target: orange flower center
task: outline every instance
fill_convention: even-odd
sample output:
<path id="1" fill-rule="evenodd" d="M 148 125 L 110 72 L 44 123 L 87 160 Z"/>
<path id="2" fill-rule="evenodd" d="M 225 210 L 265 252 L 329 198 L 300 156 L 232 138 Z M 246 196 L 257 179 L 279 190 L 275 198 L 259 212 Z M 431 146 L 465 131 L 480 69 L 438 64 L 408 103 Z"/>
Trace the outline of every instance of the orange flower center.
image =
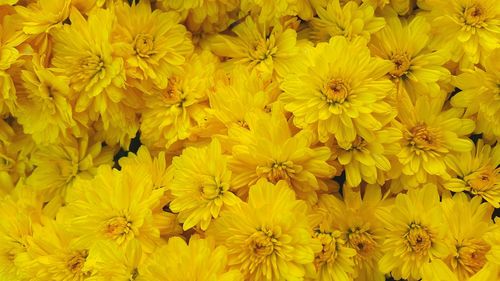
<path id="1" fill-rule="evenodd" d="M 398 78 L 404 76 L 408 71 L 411 65 L 411 62 L 409 57 L 407 53 L 405 52 L 406 53 L 398 54 L 393 54 L 390 59 L 393 63 L 394 67 L 395 68 L 388 73 L 394 78 Z"/>
<path id="2" fill-rule="evenodd" d="M 410 251 L 420 256 L 426 255 L 431 247 L 432 243 L 432 235 L 428 232 L 427 228 L 413 222 L 409 227 L 409 229 L 404 236 L 406 240 L 406 244 Z"/>
<path id="3" fill-rule="evenodd" d="M 272 231 L 265 229 L 260 229 L 249 237 L 247 241 L 247 244 L 253 254 L 260 257 L 265 257 L 270 255 L 274 252 L 275 248 L 279 241 L 275 237 Z"/>
<path id="4" fill-rule="evenodd" d="M 116 239 L 131 232 L 132 222 L 123 216 L 116 216 L 107 221 L 106 225 L 105 230 L 106 235 L 113 239 Z"/>
<path id="5" fill-rule="evenodd" d="M 155 53 L 154 48 L 154 38 L 152 35 L 148 34 L 138 34 L 135 38 L 133 43 L 136 54 L 141 57 L 148 57 L 154 54 Z"/>
<path id="6" fill-rule="evenodd" d="M 74 273 L 80 273 L 85 263 L 86 259 L 88 255 L 88 251 L 84 250 L 82 251 L 77 251 L 69 258 L 67 262 L 67 266 L 70 271 Z"/>
<path id="7" fill-rule="evenodd" d="M 367 231 L 363 230 L 359 228 L 350 229 L 347 236 L 347 244 L 352 248 L 356 250 L 357 254 L 357 258 L 366 259 L 370 259 L 377 246 L 377 243 L 373 238 L 372 234 Z"/>
<path id="8" fill-rule="evenodd" d="M 471 275 L 476 273 L 487 263 L 486 254 L 490 249 L 491 247 L 483 241 L 478 239 L 471 239 L 456 245 L 455 260 L 451 265 L 455 268 L 460 266 Z"/>
<path id="9" fill-rule="evenodd" d="M 347 98 L 350 92 L 350 87 L 341 79 L 333 79 L 326 84 L 323 89 L 323 93 L 325 97 L 328 104 L 332 104 L 343 103 Z"/>
<path id="10" fill-rule="evenodd" d="M 476 4 L 471 6 L 464 9 L 463 15 L 463 19 L 465 24 L 473 27 L 480 27 L 483 23 L 485 19 L 485 14 L 482 7 Z"/>

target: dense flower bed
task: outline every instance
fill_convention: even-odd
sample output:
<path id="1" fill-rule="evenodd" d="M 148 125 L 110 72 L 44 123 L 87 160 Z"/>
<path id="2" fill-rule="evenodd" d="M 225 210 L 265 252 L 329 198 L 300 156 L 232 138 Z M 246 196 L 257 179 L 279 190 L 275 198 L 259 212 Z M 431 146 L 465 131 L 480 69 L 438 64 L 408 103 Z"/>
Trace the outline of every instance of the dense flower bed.
<path id="1" fill-rule="evenodd" d="M 85 0 L 0 0 L 0 217 L 0 281 L 298 281 L 382 281 L 386 278 L 431 281 L 500 281 L 500 226 L 493 220 L 500 203 L 500 3 L 496 0 L 162 0 L 155 1 Z"/>

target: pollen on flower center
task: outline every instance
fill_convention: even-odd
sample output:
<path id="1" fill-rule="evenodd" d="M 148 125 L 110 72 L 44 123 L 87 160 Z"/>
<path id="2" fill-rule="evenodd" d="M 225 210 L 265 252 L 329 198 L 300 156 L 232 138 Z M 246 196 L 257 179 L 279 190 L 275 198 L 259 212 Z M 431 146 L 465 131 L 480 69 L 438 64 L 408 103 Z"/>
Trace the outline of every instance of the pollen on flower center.
<path id="1" fill-rule="evenodd" d="M 390 75 L 394 78 L 398 78 L 404 76 L 408 71 L 411 65 L 411 62 L 409 57 L 407 53 L 403 53 L 401 54 L 393 54 L 390 58 L 394 65 L 394 69 L 389 72 Z"/>
<path id="2" fill-rule="evenodd" d="M 437 144 L 437 140 L 435 134 L 424 124 L 418 124 L 410 130 L 409 135 L 406 137 L 410 145 L 419 149 L 430 150 L 436 148 Z"/>
<path id="3" fill-rule="evenodd" d="M 478 193 L 486 191 L 492 189 L 497 181 L 497 175 L 500 169 L 495 169 L 493 166 L 489 165 L 464 177 L 464 181 L 470 186 L 473 193 Z"/>
<path id="4" fill-rule="evenodd" d="M 128 234 L 131 230 L 132 223 L 128 219 L 123 216 L 116 216 L 107 221 L 105 229 L 105 233 L 113 239 L 115 239 L 123 235 L 124 235 Z"/>
<path id="5" fill-rule="evenodd" d="M 328 104 L 332 104 L 343 103 L 347 98 L 350 92 L 350 87 L 341 79 L 334 79 L 332 80 L 331 80 L 325 85 L 323 89 L 323 93 L 325 97 Z"/>
<path id="6" fill-rule="evenodd" d="M 463 16 L 463 20 L 465 24 L 474 27 L 479 27 L 483 23 L 485 18 L 485 14 L 482 8 L 478 5 L 474 5 L 464 9 Z"/>
<path id="7" fill-rule="evenodd" d="M 470 239 L 456 246 L 456 251 L 455 258 L 459 265 L 461 265 L 469 274 L 474 274 L 480 270 L 486 263 L 486 253 L 490 250 L 490 246 L 481 240 L 475 239 Z"/>
<path id="8" fill-rule="evenodd" d="M 267 59 L 268 57 L 272 57 L 276 52 L 277 48 L 273 46 L 272 45 L 270 40 L 266 40 L 262 39 L 260 40 L 254 44 L 253 48 L 251 48 L 250 53 L 250 57 L 255 60 L 259 61 L 263 61 Z"/>
<path id="9" fill-rule="evenodd" d="M 348 245 L 356 250 L 358 257 L 363 258 L 369 258 L 375 249 L 377 244 L 370 233 L 359 228 L 354 229 L 350 229 L 347 235 L 347 241 Z"/>
<path id="10" fill-rule="evenodd" d="M 295 173 L 294 169 L 293 168 L 293 163 L 290 161 L 286 161 L 284 162 L 275 162 L 270 166 L 272 167 L 265 169 L 267 170 L 267 174 L 266 178 L 271 182 L 275 184 L 279 181 L 281 180 L 290 181 L 290 176 Z"/>
<path id="11" fill-rule="evenodd" d="M 80 273 L 82 269 L 86 260 L 88 253 L 85 249 L 84 251 L 77 251 L 68 259 L 67 264 L 69 270 L 74 273 Z"/>
<path id="12" fill-rule="evenodd" d="M 209 185 L 204 185 L 200 187 L 200 191 L 202 198 L 206 199 L 207 200 L 213 200 L 217 198 L 221 195 L 223 194 L 223 190 L 224 190 L 222 186 L 218 184 L 207 184 Z"/>
<path id="13" fill-rule="evenodd" d="M 247 240 L 247 244 L 254 255 L 261 257 L 265 257 L 271 255 L 274 251 L 278 241 L 274 236 L 273 232 L 269 230 L 263 229 L 258 229 L 258 231 L 252 234 Z"/>
<path id="14" fill-rule="evenodd" d="M 154 38 L 152 35 L 148 34 L 137 34 L 135 38 L 133 43 L 136 54 L 141 57 L 148 57 L 154 54 Z"/>
<path id="15" fill-rule="evenodd" d="M 182 91 L 179 79 L 177 77 L 173 77 L 168 80 L 168 84 L 166 89 L 163 92 L 163 97 L 165 101 L 169 104 L 177 104 L 182 105 L 182 99 L 183 91 Z"/>
<path id="16" fill-rule="evenodd" d="M 410 251 L 414 252 L 418 255 L 425 255 L 431 247 L 432 243 L 432 238 L 430 234 L 426 228 L 416 223 L 412 223 L 409 227 L 408 232 L 404 236 L 406 240 L 406 243 Z"/>
<path id="17" fill-rule="evenodd" d="M 340 237 L 341 233 L 337 231 L 333 232 L 324 232 L 319 230 L 315 230 L 314 237 L 318 239 L 322 246 L 322 250 L 316 254 L 315 259 L 315 264 L 318 269 L 322 264 L 327 263 L 333 263 L 336 259 L 338 255 L 338 243 L 341 242 Z"/>
<path id="18" fill-rule="evenodd" d="M 367 142 L 361 137 L 360 136 L 356 136 L 355 140 L 352 142 L 350 150 L 362 150 L 367 146 Z"/>
<path id="19" fill-rule="evenodd" d="M 78 77 L 85 78 L 92 78 L 104 68 L 104 62 L 100 57 L 96 55 L 92 55 L 81 59 L 80 62 L 80 69 L 78 73 L 76 74 Z"/>

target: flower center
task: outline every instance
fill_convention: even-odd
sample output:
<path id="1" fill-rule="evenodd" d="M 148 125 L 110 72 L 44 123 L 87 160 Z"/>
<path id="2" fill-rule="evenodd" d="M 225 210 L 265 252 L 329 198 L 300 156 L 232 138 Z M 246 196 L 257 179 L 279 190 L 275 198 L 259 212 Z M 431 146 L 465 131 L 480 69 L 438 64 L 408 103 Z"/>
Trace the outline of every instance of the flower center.
<path id="1" fill-rule="evenodd" d="M 494 186 L 500 179 L 500 168 L 495 169 L 492 165 L 488 165 L 464 177 L 464 180 L 471 188 L 472 193 L 477 194 L 486 191 L 491 190 Z"/>
<path id="2" fill-rule="evenodd" d="M 432 243 L 432 238 L 427 229 L 416 223 L 412 223 L 409 227 L 408 232 L 404 236 L 406 239 L 406 243 L 410 250 L 420 256 L 426 255 L 431 247 Z"/>
<path id="3" fill-rule="evenodd" d="M 322 250 L 315 255 L 315 262 L 316 268 L 320 268 L 323 264 L 328 263 L 333 263 L 336 259 L 338 255 L 338 243 L 344 243 L 344 241 L 340 238 L 341 234 L 339 231 L 330 232 L 324 231 L 317 229 L 312 236 L 320 242 L 322 246 Z"/>
<path id="4" fill-rule="evenodd" d="M 360 136 L 356 136 L 355 140 L 352 142 L 351 147 L 349 150 L 358 150 L 358 151 L 362 150 L 367 146 L 367 142 L 361 137 Z"/>
<path id="5" fill-rule="evenodd" d="M 113 239 L 116 239 L 127 234 L 131 232 L 132 222 L 123 216 L 116 216 L 107 221 L 106 225 L 105 230 L 106 235 Z"/>
<path id="6" fill-rule="evenodd" d="M 176 77 L 173 77 L 168 80 L 168 84 L 166 89 L 163 91 L 163 95 L 164 101 L 170 105 L 174 104 L 178 104 L 180 108 L 182 105 L 185 100 L 186 99 L 182 98 L 183 94 L 182 87 L 180 80 Z"/>
<path id="7" fill-rule="evenodd" d="M 283 162 L 275 162 L 271 165 L 270 170 L 268 167 L 267 175 L 266 177 L 268 181 L 274 184 L 281 180 L 286 180 L 284 181 L 290 182 L 291 178 L 290 175 L 294 174 L 295 172 L 293 168 L 293 163 L 290 161 L 287 161 Z"/>
<path id="8" fill-rule="evenodd" d="M 271 41 L 272 40 L 266 40 L 262 39 L 256 42 L 255 42 L 253 46 L 250 50 L 250 57 L 254 60 L 259 61 L 263 61 L 270 57 L 271 57 L 276 53 L 277 49 Z"/>
<path id="9" fill-rule="evenodd" d="M 148 57 L 154 54 L 155 54 L 154 47 L 154 38 L 152 35 L 148 34 L 138 34 L 135 38 L 133 43 L 136 54 L 141 57 Z"/>
<path id="10" fill-rule="evenodd" d="M 391 61 L 392 61 L 394 65 L 394 69 L 389 72 L 390 75 L 394 78 L 398 78 L 404 76 L 408 71 L 410 67 L 411 63 L 411 62 L 408 56 L 405 51 L 405 53 L 399 54 L 393 54 L 391 57 Z"/>
<path id="11" fill-rule="evenodd" d="M 82 251 L 77 251 L 69 258 L 67 262 L 67 266 L 70 271 L 75 274 L 81 272 L 84 265 L 87 257 L 88 255 L 88 251 L 84 250 Z"/>
<path id="12" fill-rule="evenodd" d="M 1 153 L 0 154 L 0 171 L 10 171 L 12 168 L 14 164 L 14 160 Z"/>
<path id="13" fill-rule="evenodd" d="M 104 62 L 101 58 L 100 56 L 95 55 L 91 55 L 80 60 L 80 69 L 78 73 L 77 72 L 77 77 L 86 78 L 92 78 L 104 68 Z"/>
<path id="14" fill-rule="evenodd" d="M 463 242 L 462 244 L 456 245 L 456 249 L 455 258 L 458 264 L 454 263 L 455 267 L 459 265 L 463 267 L 468 273 L 472 275 L 478 272 L 486 263 L 486 254 L 490 249 L 491 247 L 483 241 L 478 239 L 471 239 Z"/>
<path id="15" fill-rule="evenodd" d="M 275 248 L 278 243 L 278 241 L 271 230 L 263 229 L 258 229 L 258 231 L 252 234 L 248 239 L 247 244 L 250 249 L 254 255 L 261 257 L 265 257 L 270 255 L 274 252 Z"/>
<path id="16" fill-rule="evenodd" d="M 203 199 L 209 200 L 213 200 L 217 198 L 223 194 L 224 189 L 222 185 L 220 184 L 209 184 L 205 185 L 202 185 L 200 188 L 200 192 Z"/>
<path id="17" fill-rule="evenodd" d="M 480 6 L 476 4 L 471 6 L 464 9 L 463 16 L 463 20 L 465 24 L 473 27 L 477 27 L 481 26 L 485 19 L 485 14 L 481 6 Z"/>
<path id="18" fill-rule="evenodd" d="M 415 147 L 422 150 L 437 150 L 439 144 L 435 133 L 429 128 L 424 124 L 419 124 L 412 128 L 409 132 L 406 137 L 408 141 L 410 146 Z"/>
<path id="19" fill-rule="evenodd" d="M 357 254 L 357 258 L 366 259 L 370 258 L 372 254 L 376 248 L 377 244 L 370 233 L 366 231 L 359 228 L 355 228 L 349 230 L 347 237 L 347 244 L 352 248 L 356 250 Z"/>
<path id="20" fill-rule="evenodd" d="M 330 81 L 323 87 L 323 93 L 326 99 L 326 102 L 331 105 L 333 104 L 342 103 L 346 100 L 350 92 L 350 87 L 341 79 L 334 79 Z"/>

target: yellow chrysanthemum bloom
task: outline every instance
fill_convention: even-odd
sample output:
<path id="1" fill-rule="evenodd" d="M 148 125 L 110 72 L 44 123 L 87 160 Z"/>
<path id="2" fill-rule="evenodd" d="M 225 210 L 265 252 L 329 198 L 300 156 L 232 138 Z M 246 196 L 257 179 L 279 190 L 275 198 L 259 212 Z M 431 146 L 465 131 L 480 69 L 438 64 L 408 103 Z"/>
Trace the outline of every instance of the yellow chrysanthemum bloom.
<path id="1" fill-rule="evenodd" d="M 402 137 L 402 133 L 397 128 L 389 127 L 374 132 L 374 138 L 366 140 L 359 136 L 351 143 L 343 146 L 333 141 L 332 152 L 336 157 L 340 164 L 344 166 L 346 175 L 346 182 L 350 187 L 358 186 L 362 180 L 371 184 L 383 184 L 386 179 L 384 172 L 391 170 L 391 164 L 388 157 L 397 154 L 400 150 L 399 143 Z"/>
<path id="2" fill-rule="evenodd" d="M 62 26 L 62 22 L 67 19 L 70 13 L 70 8 L 71 0 L 59 0 L 47 1 L 39 0 L 25 7 L 20 5 L 15 6 L 16 13 L 20 17 L 22 29 L 26 34 L 33 35 L 43 34 L 45 36 L 50 32 L 52 28 L 58 28 Z M 48 45 L 48 42 L 44 43 Z"/>
<path id="3" fill-rule="evenodd" d="M 451 251 L 450 256 L 445 260 L 450 268 L 454 273 L 459 281 L 466 281 L 483 269 L 488 261 L 487 254 L 491 250 L 491 246 L 485 241 L 484 236 L 487 232 L 491 223 L 491 217 L 493 209 L 486 203 L 481 203 L 481 197 L 476 197 L 471 200 L 463 193 L 457 193 L 451 198 L 443 199 L 442 206 L 443 210 L 444 222 L 447 228 L 447 235 L 446 242 Z"/>
<path id="4" fill-rule="evenodd" d="M 369 40 L 371 35 L 384 27 L 385 23 L 384 18 L 375 16 L 373 7 L 365 3 L 360 5 L 354 1 L 350 1 L 342 6 L 339 0 L 329 1 L 325 8 L 318 6 L 316 10 L 318 17 L 313 18 L 308 22 L 311 26 L 311 31 L 309 31 L 309 39 L 315 42 L 328 42 L 331 37 L 338 36 L 345 36 L 349 41 L 359 36 Z"/>
<path id="5" fill-rule="evenodd" d="M 63 218 L 69 231 L 77 236 L 76 245 L 84 245 L 90 248 L 97 241 L 102 240 L 115 243 L 124 248 L 132 240 L 138 240 L 146 253 L 152 253 L 154 248 L 162 243 L 158 229 L 154 227 L 152 209 L 156 208 L 163 193 L 163 189 L 151 190 L 152 183 L 151 179 L 139 171 L 134 172 L 113 170 L 108 166 L 104 165 L 99 167 L 96 176 L 90 180 L 76 180 L 72 189 L 68 191 L 67 204 L 58 214 Z"/>
<path id="6" fill-rule="evenodd" d="M 431 10 L 429 17 L 432 23 L 435 44 L 444 48 L 450 50 L 453 60 L 466 67 L 482 62 L 487 54 L 500 45 L 500 7 L 496 0 L 434 0 L 429 2 L 428 5 Z"/>
<path id="7" fill-rule="evenodd" d="M 0 199 L 0 280 L 4 281 L 19 280 L 26 280 L 26 275 L 25 268 L 19 266 L 19 262 L 23 259 L 23 256 L 26 252 L 35 226 L 40 224 L 42 203 L 37 199 L 35 194 L 28 188 L 18 186 L 14 192 L 10 195 Z"/>
<path id="8" fill-rule="evenodd" d="M 227 166 L 229 156 L 222 154 L 221 146 L 218 140 L 214 139 L 208 146 L 198 148 L 190 147 L 185 148 L 180 156 L 174 158 L 172 162 L 173 178 L 168 187 L 172 194 L 173 199 L 170 203 L 169 207 L 174 212 L 179 213 L 179 221 L 183 223 L 183 229 L 186 230 L 198 225 L 202 230 L 206 230 L 213 218 L 216 219 L 221 211 L 228 206 L 233 206 L 239 203 L 240 199 L 232 193 L 231 172 Z"/>
<path id="9" fill-rule="evenodd" d="M 36 143 L 44 145 L 52 143 L 58 143 L 72 133 L 71 128 L 77 125 L 72 117 L 72 106 L 68 99 L 71 93 L 68 85 L 69 79 L 65 76 L 56 75 L 52 70 L 42 67 L 38 58 L 33 58 L 32 64 L 33 69 L 21 70 L 21 78 L 19 82 L 20 85 L 16 85 L 17 95 L 16 103 L 17 107 L 14 114 L 18 121 L 23 127 L 25 133 L 30 135 Z"/>
<path id="10" fill-rule="evenodd" d="M 214 240 L 206 239 L 201 239 L 194 235 L 190 240 L 188 245 L 181 237 L 173 237 L 169 239 L 168 244 L 157 249 L 146 261 L 144 266 L 140 267 L 138 277 L 135 281 L 161 281 L 165 280 L 172 281 L 203 281 L 207 280 L 228 281 L 244 281 L 243 276 L 238 270 L 228 269 L 228 249 L 223 246 L 215 246 Z"/>
<path id="11" fill-rule="evenodd" d="M 256 72 L 262 75 L 265 79 L 274 76 L 282 77 L 294 67 L 294 62 L 299 52 L 296 40 L 297 35 L 295 30 L 279 24 L 271 28 L 267 25 L 257 23 L 249 16 L 241 23 L 235 26 L 232 30 L 237 36 L 218 34 L 208 39 L 207 44 L 209 49 L 218 56 L 227 58 L 223 65 L 230 69 L 234 68 L 235 65 L 243 65 Z"/>
<path id="12" fill-rule="evenodd" d="M 111 37 L 111 31 L 115 18 L 111 11 L 99 9 L 91 13 L 86 20 L 77 9 L 72 9 L 70 16 L 71 25 L 65 24 L 62 28 L 53 31 L 54 46 L 52 64 L 54 70 L 70 77 L 70 86 L 74 93 L 71 98 L 75 103 L 75 113 L 82 113 L 78 120 L 84 124 L 99 120 L 103 125 L 104 131 L 111 127 L 120 134 L 133 137 L 137 129 L 135 118 L 135 113 L 127 103 L 124 90 L 125 74 L 123 67 L 123 60 L 112 56 Z"/>
<path id="13" fill-rule="evenodd" d="M 41 193 L 42 198 L 46 201 L 53 201 L 54 208 L 58 208 L 62 204 L 66 203 L 66 196 L 68 189 L 71 189 L 75 180 L 79 178 L 89 179 L 94 176 L 99 166 L 103 164 L 111 165 L 113 160 L 115 149 L 111 147 L 103 147 L 102 142 L 96 142 L 86 137 L 81 139 L 71 138 L 56 145 L 39 146 L 33 153 L 30 160 L 32 165 L 36 167 L 28 177 L 26 183 Z"/>
<path id="14" fill-rule="evenodd" d="M 372 36 L 369 46 L 374 55 L 389 61 L 393 64 L 392 68 L 388 73 L 394 82 L 403 87 L 409 94 L 413 101 L 418 94 L 426 94 L 436 92 L 439 88 L 438 81 L 449 77 L 449 71 L 442 66 L 448 59 L 448 54 L 443 51 L 437 51 L 427 48 L 430 41 L 430 26 L 425 17 L 417 16 L 410 20 L 402 19 L 391 13 L 385 12 L 387 24 L 386 27 Z"/>
<path id="15" fill-rule="evenodd" d="M 314 265 L 316 269 L 316 273 L 315 278 L 310 278 L 305 280 L 332 281 L 348 281 L 352 279 L 354 273 L 354 256 L 357 254 L 355 249 L 347 246 L 345 238 L 340 229 L 335 217 L 336 213 L 340 212 L 340 200 L 331 195 L 322 194 L 320 197 L 317 205 L 313 207 L 312 213 L 309 217 L 313 232 L 312 236 L 314 240 L 321 245 L 320 251 L 315 251 Z"/>
<path id="16" fill-rule="evenodd" d="M 312 263 L 314 259 L 314 253 L 318 245 L 312 238 L 312 233 L 306 216 L 307 208 L 305 202 L 295 199 L 295 195 L 285 182 L 281 181 L 274 185 L 263 179 L 250 188 L 248 203 L 242 203 L 238 206 L 224 212 L 208 230 L 208 234 L 216 238 L 217 242 L 228 247 L 228 263 L 231 268 L 238 269 L 242 272 L 246 280 L 262 281 L 267 280 L 300 280 L 313 272 Z"/>
<path id="17" fill-rule="evenodd" d="M 200 32 L 211 33 L 220 32 L 226 29 L 234 18 L 236 18 L 236 13 L 239 7 L 240 0 L 189 0 L 185 1 L 169 0 L 159 0 L 159 6 L 165 10 L 174 10 L 179 12 L 185 19 L 185 24 L 188 29 L 193 32 Z"/>
<path id="18" fill-rule="evenodd" d="M 449 177 L 444 157 L 456 152 L 467 152 L 473 149 L 473 142 L 465 136 L 473 132 L 474 126 L 474 121 L 469 119 L 462 118 L 462 110 L 454 108 L 442 111 L 444 99 L 429 99 L 423 96 L 418 98 L 414 107 L 412 107 L 410 102 L 404 103 L 408 106 L 401 106 L 398 114 L 398 118 L 401 122 L 403 137 L 401 145 L 402 149 L 397 155 L 402 167 L 402 179 L 405 185 L 412 187 L 418 185 L 418 183 L 426 183 L 429 175 L 434 175 L 445 178 Z"/>
<path id="19" fill-rule="evenodd" d="M 490 145 L 484 144 L 482 140 L 478 140 L 475 149 L 469 152 L 448 156 L 446 160 L 449 168 L 454 172 L 454 177 L 444 183 L 444 187 L 454 192 L 468 191 L 472 194 L 483 198 L 496 208 L 500 208 L 500 146 L 496 145 L 492 148 Z"/>
<path id="20" fill-rule="evenodd" d="M 33 237 L 29 241 L 27 252 L 20 257 L 18 264 L 23 267 L 29 280 L 38 281 L 57 280 L 80 281 L 87 280 L 86 278 L 90 276 L 91 272 L 84 269 L 88 254 L 90 248 L 74 245 L 76 236 L 70 234 L 64 227 L 62 223 L 50 220 L 43 220 L 43 227 L 39 226 L 34 227 Z"/>
<path id="21" fill-rule="evenodd" d="M 250 14 L 254 16 L 258 16 L 258 21 L 267 25 L 267 26 L 272 25 L 279 21 L 283 16 L 297 16 L 302 19 L 307 20 L 311 19 L 313 16 L 313 10 L 308 0 L 275 0 L 272 4 L 263 0 L 241 0 L 241 14 Z"/>
<path id="22" fill-rule="evenodd" d="M 472 69 L 466 70 L 455 78 L 454 83 L 461 91 L 452 97 L 451 102 L 452 106 L 466 108 L 465 116 L 469 116 L 477 114 L 476 121 L 476 133 L 483 133 L 483 138 L 488 141 L 500 141 L 500 68 L 498 64 L 500 60 L 500 47 L 490 53 L 483 65 L 484 70 L 478 67 Z"/>
<path id="23" fill-rule="evenodd" d="M 193 50 L 193 46 L 190 33 L 186 32 L 186 28 L 182 25 L 178 24 L 179 16 L 175 13 L 168 13 L 157 10 L 152 11 L 150 5 L 149 1 L 140 1 L 137 5 L 135 2 L 131 5 L 123 2 L 119 2 L 115 5 L 116 23 L 113 32 L 113 42 L 116 54 L 124 58 L 127 77 L 134 80 L 135 83 L 145 83 L 145 81 L 151 81 L 159 88 L 164 89 L 167 87 L 170 77 L 174 74 L 180 74 L 182 70 L 182 66 L 186 61 L 186 57 L 190 55 Z"/>
<path id="24" fill-rule="evenodd" d="M 214 91 L 209 93 L 210 108 L 209 111 L 213 116 L 227 128 L 235 125 L 248 128 L 248 118 L 255 113 L 264 113 L 270 110 L 270 105 L 281 93 L 277 82 L 263 80 L 259 75 L 241 66 L 236 66 L 230 74 L 222 76 L 220 79 L 217 79 Z"/>
<path id="25" fill-rule="evenodd" d="M 133 239 L 126 247 L 119 247 L 117 244 L 106 241 L 98 241 L 90 250 L 83 269 L 85 271 L 92 272 L 92 275 L 84 280 L 87 281 L 93 281 L 128 280 L 138 280 L 139 274 L 138 268 L 142 263 L 143 258 L 141 246 L 139 242 Z"/>
<path id="26" fill-rule="evenodd" d="M 3 16 L 0 12 L 0 114 L 5 114 L 13 109 L 16 97 L 16 89 L 11 76 L 13 72 L 11 68 L 17 67 L 24 62 L 19 60 L 24 51 L 16 49 L 28 38 L 17 28 L 17 21 L 13 19 L 13 16 L 9 15 Z"/>
<path id="27" fill-rule="evenodd" d="M 384 255 L 379 261 L 379 268 L 381 272 L 386 273 L 390 272 L 395 279 L 419 279 L 421 276 L 421 269 L 424 264 L 435 258 L 444 258 L 448 253 L 444 240 L 444 227 L 442 219 L 440 201 L 436 186 L 429 184 L 419 189 L 415 189 L 409 190 L 407 194 L 398 194 L 393 205 L 377 210 L 377 216 L 383 223 L 386 230 L 386 237 L 383 245 Z"/>
<path id="28" fill-rule="evenodd" d="M 311 125 L 317 133 L 321 142 L 325 142 L 334 134 L 339 144 L 346 145 L 354 141 L 357 135 L 369 140 L 373 135 L 373 131 L 381 128 L 385 122 L 380 116 L 391 114 L 395 110 L 383 100 L 393 89 L 393 84 L 385 75 L 392 67 L 391 63 L 378 58 L 371 57 L 365 41 L 359 37 L 352 42 L 348 42 L 345 37 L 336 36 L 331 39 L 329 43 L 319 43 L 312 52 L 307 67 L 297 73 L 287 75 L 281 86 L 284 91 L 280 98 L 285 105 L 285 109 L 293 113 L 293 123 L 301 129 Z"/>
<path id="29" fill-rule="evenodd" d="M 29 156 L 33 151 L 35 145 L 30 136 L 22 134 L 22 127 L 14 123 L 12 126 L 3 120 L 0 119 L 0 198 L 8 194 L 13 190 L 20 179 L 25 177 L 31 170 L 31 166 L 29 162 Z"/>
<path id="30" fill-rule="evenodd" d="M 184 70 L 182 74 L 171 77 L 166 89 L 153 89 L 150 95 L 145 96 L 146 107 L 142 112 L 141 127 L 141 141 L 150 148 L 168 148 L 176 142 L 196 137 L 192 129 L 199 125 L 205 115 L 205 111 L 208 107 L 208 99 L 207 95 L 214 85 L 214 74 L 217 66 L 218 60 L 214 55 L 207 51 L 198 54 L 194 54 L 189 61 L 184 66 Z"/>
<path id="31" fill-rule="evenodd" d="M 330 157 L 330 149 L 326 147 L 314 147 L 312 133 L 306 130 L 294 134 L 279 106 L 273 106 L 271 115 L 257 114 L 248 119 L 248 129 L 240 126 L 229 127 L 228 136 L 234 145 L 231 149 L 230 168 L 233 173 L 233 186 L 244 199 L 247 194 L 249 185 L 255 184 L 258 180 L 263 178 L 275 184 L 281 180 L 285 180 L 296 193 L 298 197 L 312 203 L 317 200 L 317 191 L 327 190 L 328 182 L 335 173 L 335 168 L 326 162 Z"/>
<path id="32" fill-rule="evenodd" d="M 123 171 L 129 171 L 136 174 L 139 170 L 152 180 L 151 190 L 163 189 L 166 191 L 160 201 L 158 207 L 153 209 L 153 213 L 154 227 L 159 229 L 161 236 L 166 238 L 182 234 L 182 228 L 177 219 L 177 215 L 170 212 L 165 212 L 162 208 L 172 201 L 173 197 L 167 187 L 171 181 L 173 169 L 167 170 L 171 163 L 171 155 L 168 155 L 163 151 L 159 153 L 155 156 L 151 153 L 149 151 L 146 146 L 142 146 L 138 149 L 137 154 L 129 153 L 128 156 L 119 159 L 119 165 Z"/>

